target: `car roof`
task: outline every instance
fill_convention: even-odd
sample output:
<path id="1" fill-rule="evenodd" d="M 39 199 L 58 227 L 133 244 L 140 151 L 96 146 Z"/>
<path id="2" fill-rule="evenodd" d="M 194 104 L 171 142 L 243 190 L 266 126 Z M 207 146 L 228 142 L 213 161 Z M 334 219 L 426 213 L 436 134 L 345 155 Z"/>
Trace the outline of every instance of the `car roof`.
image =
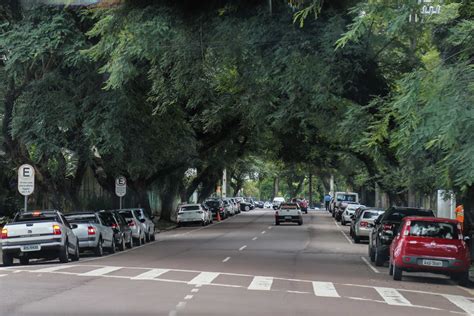
<path id="1" fill-rule="evenodd" d="M 202 206 L 199 204 L 184 204 L 180 205 L 180 207 L 193 206 Z"/>
<path id="2" fill-rule="evenodd" d="M 82 212 L 74 212 L 65 214 L 66 217 L 69 216 L 86 215 L 94 215 L 97 213 L 94 211 L 84 211 Z"/>
<path id="3" fill-rule="evenodd" d="M 448 223 L 457 224 L 458 222 L 457 220 L 446 218 L 428 217 L 412 216 L 408 216 L 403 218 L 403 220 L 420 221 L 435 222 L 444 223 Z"/>
<path id="4" fill-rule="evenodd" d="M 35 210 L 33 211 L 29 211 L 20 213 L 20 215 L 26 215 L 24 214 L 31 215 L 35 213 L 39 213 L 37 212 L 44 214 L 56 214 L 60 212 L 56 210 Z"/>

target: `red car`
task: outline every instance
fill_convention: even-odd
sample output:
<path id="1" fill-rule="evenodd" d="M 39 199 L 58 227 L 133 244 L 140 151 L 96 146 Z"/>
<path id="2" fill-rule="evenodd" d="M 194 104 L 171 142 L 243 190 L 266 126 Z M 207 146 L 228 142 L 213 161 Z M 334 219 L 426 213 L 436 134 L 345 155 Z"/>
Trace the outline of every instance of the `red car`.
<path id="1" fill-rule="evenodd" d="M 449 275 L 452 279 L 457 281 L 461 284 L 468 282 L 469 277 L 470 257 L 470 253 L 466 243 L 463 237 L 459 223 L 455 220 L 441 218 L 421 217 L 405 217 L 401 224 L 399 232 L 391 244 L 390 249 L 390 261 L 389 274 L 393 275 L 393 279 L 398 281 L 401 280 L 403 272 L 428 272 Z"/>
<path id="2" fill-rule="evenodd" d="M 303 213 L 308 214 L 308 201 L 307 201 L 304 199 L 300 199 L 298 200 L 297 201 L 297 202 L 300 208 Z"/>

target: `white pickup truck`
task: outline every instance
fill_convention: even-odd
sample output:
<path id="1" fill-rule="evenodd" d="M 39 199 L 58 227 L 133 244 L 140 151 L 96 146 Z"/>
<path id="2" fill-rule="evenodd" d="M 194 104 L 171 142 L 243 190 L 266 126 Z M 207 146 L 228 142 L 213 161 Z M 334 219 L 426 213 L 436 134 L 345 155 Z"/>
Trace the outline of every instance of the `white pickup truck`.
<path id="1" fill-rule="evenodd" d="M 302 225 L 303 223 L 303 218 L 302 213 L 300 207 L 297 203 L 281 203 L 279 209 L 275 211 L 275 223 L 276 225 L 280 225 L 280 223 L 288 222 L 297 223 L 298 225 Z"/>
<path id="2" fill-rule="evenodd" d="M 60 262 L 65 263 L 69 262 L 70 256 L 73 261 L 79 260 L 79 243 L 77 238 L 73 232 L 74 225 L 70 225 L 61 212 L 53 210 L 47 210 L 43 211 L 36 211 L 17 214 L 12 221 L 4 226 L 0 236 L 2 247 L 4 266 L 12 266 L 14 258 L 18 258 L 21 264 L 27 265 L 31 258 L 41 258 L 52 259 L 59 258 Z"/>

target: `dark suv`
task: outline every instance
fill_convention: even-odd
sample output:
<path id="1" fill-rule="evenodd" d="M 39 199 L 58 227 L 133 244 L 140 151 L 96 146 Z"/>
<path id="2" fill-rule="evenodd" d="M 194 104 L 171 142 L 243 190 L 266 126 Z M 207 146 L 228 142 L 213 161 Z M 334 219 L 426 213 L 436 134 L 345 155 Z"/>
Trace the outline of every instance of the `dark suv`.
<path id="1" fill-rule="evenodd" d="M 218 211 L 221 219 L 225 219 L 228 215 L 225 211 L 224 204 L 222 200 L 220 199 L 207 199 L 203 204 L 204 207 L 212 212 L 212 216 L 217 219 L 217 215 Z"/>
<path id="2" fill-rule="evenodd" d="M 407 216 L 434 217 L 434 213 L 430 210 L 405 207 L 390 207 L 374 221 L 374 224 L 370 224 L 373 229 L 369 237 L 369 243 L 368 250 L 371 261 L 375 263 L 376 266 L 382 266 L 387 259 L 388 261 L 390 245 L 394 237 L 397 235 L 402 219 Z"/>

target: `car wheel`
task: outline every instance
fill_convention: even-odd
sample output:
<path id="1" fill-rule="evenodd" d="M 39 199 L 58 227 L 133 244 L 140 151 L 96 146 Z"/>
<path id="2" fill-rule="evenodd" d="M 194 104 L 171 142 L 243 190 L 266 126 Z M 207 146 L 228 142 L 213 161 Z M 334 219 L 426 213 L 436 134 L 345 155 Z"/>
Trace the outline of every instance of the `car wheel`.
<path id="1" fill-rule="evenodd" d="M 157 240 L 156 239 L 156 237 L 154 231 L 153 231 L 150 236 L 150 240 L 153 241 Z"/>
<path id="2" fill-rule="evenodd" d="M 116 250 L 115 240 L 113 236 L 112 238 L 112 242 L 110 248 L 108 249 L 109 254 L 114 254 Z"/>
<path id="3" fill-rule="evenodd" d="M 402 280 L 402 276 L 403 272 L 402 269 L 398 268 L 394 263 L 393 265 L 393 279 L 396 281 L 400 281 Z"/>
<path id="4" fill-rule="evenodd" d="M 103 256 L 104 252 L 103 247 L 103 243 L 102 238 L 99 238 L 98 244 L 97 245 L 94 249 L 94 252 L 96 256 L 101 257 Z"/>
<path id="5" fill-rule="evenodd" d="M 73 256 L 71 257 L 72 261 L 79 261 L 80 257 L 79 244 L 77 241 L 76 245 L 75 252 Z"/>
<path id="6" fill-rule="evenodd" d="M 250 207 L 249 206 L 245 206 L 245 211 L 248 211 L 246 212 L 250 211 Z"/>
<path id="7" fill-rule="evenodd" d="M 459 285 L 464 286 L 468 285 L 469 283 L 469 270 L 459 273 L 455 273 L 450 276 L 452 280 L 458 283 Z"/>
<path id="8" fill-rule="evenodd" d="M 129 243 L 127 244 L 127 248 L 130 249 L 132 249 L 134 246 L 134 241 L 132 235 L 130 235 Z"/>
<path id="9" fill-rule="evenodd" d="M 344 226 L 346 225 L 346 223 L 343 217 L 341 220 L 341 225 Z"/>
<path id="10" fill-rule="evenodd" d="M 371 262 L 375 262 L 375 255 L 373 247 L 370 244 L 368 248 L 370 260 Z"/>
<path id="11" fill-rule="evenodd" d="M 20 257 L 20 264 L 23 265 L 28 265 L 29 263 L 29 258 L 27 257 Z"/>
<path id="12" fill-rule="evenodd" d="M 65 245 L 60 248 L 59 253 L 59 261 L 62 263 L 68 263 L 69 261 L 69 253 L 67 245 L 68 242 L 66 241 Z"/>
<path id="13" fill-rule="evenodd" d="M 145 235 L 145 242 L 147 243 L 151 241 L 150 235 L 151 234 L 147 233 Z"/>
<path id="14" fill-rule="evenodd" d="M 202 220 L 201 222 L 201 226 L 206 226 L 206 221 Z"/>
<path id="15" fill-rule="evenodd" d="M 6 253 L 4 253 L 2 254 L 3 266 L 12 266 L 13 264 L 13 259 L 14 261 L 13 255 Z"/>
<path id="16" fill-rule="evenodd" d="M 385 259 L 378 248 L 376 246 L 375 251 L 375 265 L 381 267 L 379 266 L 383 266 Z"/>
<path id="17" fill-rule="evenodd" d="M 303 221 L 301 219 L 298 223 L 299 226 L 303 225 Z"/>
<path id="18" fill-rule="evenodd" d="M 124 251 L 126 247 L 125 241 L 125 237 L 126 236 L 122 235 L 121 241 L 118 247 L 119 251 Z"/>
<path id="19" fill-rule="evenodd" d="M 354 243 L 359 244 L 360 244 L 360 237 L 356 236 L 353 237 Z"/>
<path id="20" fill-rule="evenodd" d="M 392 276 L 393 276 L 393 266 L 392 262 L 389 262 L 389 275 Z"/>

